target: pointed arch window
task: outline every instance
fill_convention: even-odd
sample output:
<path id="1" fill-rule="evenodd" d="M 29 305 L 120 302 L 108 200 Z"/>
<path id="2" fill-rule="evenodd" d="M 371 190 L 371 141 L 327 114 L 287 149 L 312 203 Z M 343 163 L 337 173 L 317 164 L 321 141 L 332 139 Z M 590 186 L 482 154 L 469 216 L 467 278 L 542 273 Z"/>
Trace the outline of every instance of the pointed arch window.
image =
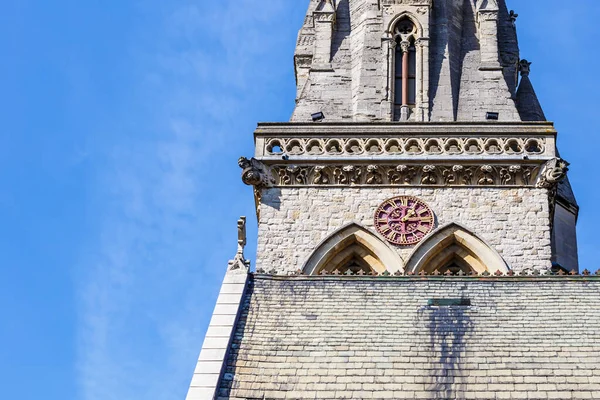
<path id="1" fill-rule="evenodd" d="M 416 105 L 417 99 L 417 59 L 416 44 L 417 26 L 408 18 L 404 18 L 397 23 L 394 32 L 394 45 L 395 49 L 394 64 L 394 120 L 399 121 L 408 121 L 410 114 L 410 110 Z"/>
<path id="2" fill-rule="evenodd" d="M 508 267 L 500 255 L 491 247 L 471 232 L 457 224 L 450 224 L 435 231 L 416 247 L 407 264 L 407 270 L 416 273 L 423 271 L 430 274 L 436 271 L 442 274 L 448 271 L 455 273 L 462 272 L 466 274 L 487 272 L 492 273 L 499 271 L 504 273 L 508 272 Z"/>
<path id="3" fill-rule="evenodd" d="M 349 271 L 356 274 L 362 273 L 366 274 L 387 272 L 391 274 L 403 270 L 404 263 L 397 253 L 378 237 L 368 230 L 356 224 L 352 223 L 333 233 L 318 246 L 305 263 L 302 269 L 307 275 L 318 275 L 324 272 L 331 273 L 335 271 L 342 274 Z"/>

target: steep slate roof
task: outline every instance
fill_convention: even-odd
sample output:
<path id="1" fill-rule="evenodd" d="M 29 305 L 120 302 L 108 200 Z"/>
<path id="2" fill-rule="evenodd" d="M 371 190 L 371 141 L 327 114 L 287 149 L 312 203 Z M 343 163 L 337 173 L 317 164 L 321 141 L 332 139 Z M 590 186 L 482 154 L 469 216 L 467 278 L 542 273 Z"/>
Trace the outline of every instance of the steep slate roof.
<path id="1" fill-rule="evenodd" d="M 516 105 L 522 120 L 525 121 L 532 121 L 536 122 L 547 121 L 547 120 L 542 107 L 529 76 L 529 71 L 527 66 L 527 70 L 523 74 L 517 91 L 516 100 Z M 579 207 L 568 177 L 558 184 L 558 196 L 569 204 L 577 208 Z"/>
<path id="2" fill-rule="evenodd" d="M 578 204 L 571 185 L 568 177 L 563 180 L 563 181 L 559 183 L 557 193 L 559 198 L 561 198 L 569 204 L 578 208 L 580 208 Z"/>
<path id="3" fill-rule="evenodd" d="M 250 281 L 220 387 L 218 399 L 412 399 L 416 398 L 473 399 L 513 398 L 546 399 L 595 398 L 600 391 L 600 280 L 592 277 L 518 278 L 407 278 L 274 277 L 254 275 Z M 429 306 L 429 299 L 469 299 L 472 306 Z"/>
<path id="4" fill-rule="evenodd" d="M 517 92 L 516 99 L 517 108 L 521 117 L 522 121 L 546 121 L 546 117 L 534 89 L 528 74 L 522 76 Z"/>

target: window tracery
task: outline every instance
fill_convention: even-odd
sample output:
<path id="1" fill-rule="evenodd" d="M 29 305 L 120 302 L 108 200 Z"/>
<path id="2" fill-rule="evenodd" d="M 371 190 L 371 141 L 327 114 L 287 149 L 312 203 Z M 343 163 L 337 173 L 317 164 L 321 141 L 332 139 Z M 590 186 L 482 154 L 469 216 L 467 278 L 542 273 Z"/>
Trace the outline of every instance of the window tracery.
<path id="1" fill-rule="evenodd" d="M 466 275 L 473 273 L 479 274 L 485 272 L 493 273 L 499 271 L 504 273 L 508 272 L 508 267 L 502 258 L 497 252 L 471 232 L 457 224 L 450 224 L 435 231 L 416 247 L 407 264 L 407 270 L 415 273 L 422 272 L 430 274 L 436 272 L 443 274 L 449 271 L 455 274 L 461 272 Z"/>
<path id="2" fill-rule="evenodd" d="M 389 21 L 388 28 L 386 32 L 388 68 L 387 81 L 387 93 L 386 100 L 389 105 L 390 121 L 426 121 L 429 117 L 428 83 L 429 41 L 427 33 L 428 29 L 421 17 L 405 10 L 401 11 Z"/>
<path id="3" fill-rule="evenodd" d="M 351 273 L 360 275 L 379 274 L 386 272 L 391 273 L 403 270 L 404 263 L 401 259 L 390 247 L 374 234 L 366 229 L 356 224 L 352 223 L 333 233 L 318 246 L 303 266 L 302 271 L 309 275 L 318 275 L 326 273 L 333 273 L 342 275 Z"/>
<path id="4" fill-rule="evenodd" d="M 406 121 L 409 119 L 410 109 L 416 105 L 417 89 L 417 55 L 416 51 L 417 27 L 407 16 L 398 22 L 394 30 L 394 45 L 395 50 L 394 63 L 394 120 L 401 121 Z"/>

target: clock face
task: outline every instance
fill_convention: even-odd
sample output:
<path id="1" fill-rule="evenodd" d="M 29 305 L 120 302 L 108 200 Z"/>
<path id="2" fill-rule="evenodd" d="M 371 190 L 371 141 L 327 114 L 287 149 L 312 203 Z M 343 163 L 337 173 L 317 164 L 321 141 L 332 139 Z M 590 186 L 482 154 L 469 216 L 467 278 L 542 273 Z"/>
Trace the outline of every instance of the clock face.
<path id="1" fill-rule="evenodd" d="M 377 210 L 375 216 L 375 226 L 378 232 L 381 234 L 390 242 L 397 245 L 410 245 L 418 243 L 429 233 L 434 229 L 434 214 L 427 204 L 417 198 L 408 196 L 400 196 L 385 201 Z"/>

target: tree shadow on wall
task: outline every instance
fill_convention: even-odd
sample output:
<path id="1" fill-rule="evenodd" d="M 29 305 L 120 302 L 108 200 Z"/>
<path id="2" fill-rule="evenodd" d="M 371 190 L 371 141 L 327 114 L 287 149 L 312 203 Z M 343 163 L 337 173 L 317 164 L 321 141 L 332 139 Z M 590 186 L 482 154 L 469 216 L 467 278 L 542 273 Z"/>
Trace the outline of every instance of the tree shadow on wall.
<path id="1" fill-rule="evenodd" d="M 471 318 L 467 315 L 468 307 L 458 306 L 435 307 L 429 306 L 420 310 L 422 320 L 426 321 L 429 334 L 430 357 L 431 361 L 429 375 L 426 380 L 431 399 L 460 399 L 464 390 L 462 377 L 464 373 L 461 365 L 462 358 L 466 349 L 466 337 L 473 332 L 474 324 Z"/>

